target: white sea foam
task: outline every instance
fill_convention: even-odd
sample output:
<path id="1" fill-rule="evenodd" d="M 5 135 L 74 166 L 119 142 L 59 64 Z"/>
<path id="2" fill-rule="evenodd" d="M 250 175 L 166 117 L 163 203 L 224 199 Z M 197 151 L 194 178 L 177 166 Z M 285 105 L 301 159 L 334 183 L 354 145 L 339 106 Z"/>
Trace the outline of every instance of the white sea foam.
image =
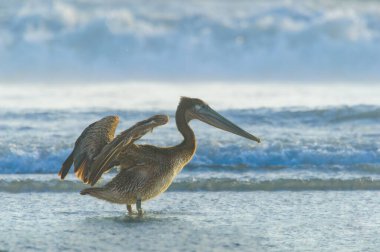
<path id="1" fill-rule="evenodd" d="M 15 85 L 3 83 L 0 87 L 0 106 L 3 110 L 22 109 L 90 109 L 98 108 L 132 110 L 175 110 L 180 96 L 196 97 L 203 99 L 216 109 L 246 109 L 264 107 L 274 108 L 287 107 L 319 107 L 349 105 L 380 105 L 380 85 L 318 84 L 284 84 L 252 83 L 248 84 L 220 82 L 206 82 L 195 84 L 183 82 L 169 84 L 149 82 L 147 83 L 135 82 L 128 83 L 90 84 L 51 85 L 47 84 L 35 84 Z"/>

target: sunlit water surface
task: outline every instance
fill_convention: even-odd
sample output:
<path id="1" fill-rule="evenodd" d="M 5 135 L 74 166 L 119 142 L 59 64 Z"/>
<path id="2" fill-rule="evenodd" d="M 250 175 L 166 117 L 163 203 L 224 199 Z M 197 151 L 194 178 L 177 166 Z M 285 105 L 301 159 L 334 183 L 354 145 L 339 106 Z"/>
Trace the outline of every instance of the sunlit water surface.
<path id="1" fill-rule="evenodd" d="M 13 251 L 60 251 L 64 250 L 79 251 L 135 251 L 139 250 L 154 251 L 219 251 L 223 250 L 236 251 L 375 251 L 379 248 L 380 202 L 379 191 L 313 191 L 293 192 L 283 191 L 281 192 L 216 192 L 212 193 L 196 192 L 171 192 L 143 205 L 145 212 L 144 217 L 126 216 L 125 206 L 111 204 L 88 197 L 81 196 L 77 193 L 21 193 L 17 194 L 1 193 L 0 222 L 1 231 L 0 244 L 1 249 Z"/>

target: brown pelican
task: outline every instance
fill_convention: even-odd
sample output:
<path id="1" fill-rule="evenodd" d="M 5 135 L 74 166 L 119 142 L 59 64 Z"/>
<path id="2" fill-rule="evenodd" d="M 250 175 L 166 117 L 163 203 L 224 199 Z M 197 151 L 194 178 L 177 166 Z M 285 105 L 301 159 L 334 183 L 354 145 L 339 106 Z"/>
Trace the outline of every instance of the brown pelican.
<path id="1" fill-rule="evenodd" d="M 138 123 L 124 131 L 114 138 L 115 130 L 119 121 L 118 116 L 108 116 L 88 126 L 76 141 L 74 149 L 62 166 L 58 176 L 64 179 L 73 163 L 76 176 L 84 182 L 93 185 L 98 181 L 102 174 L 115 166 L 120 166 L 120 172 L 108 183 L 101 187 L 93 187 L 82 190 L 81 195 L 88 195 L 114 203 L 127 205 L 128 213 L 132 214 L 132 204 L 136 204 L 139 215 L 142 215 L 141 202 L 152 198 L 167 190 L 176 176 L 192 158 L 196 150 L 196 140 L 194 134 L 188 123 L 193 119 L 197 119 L 218 128 L 255 141 L 260 142 L 260 139 L 243 130 L 219 114 L 200 99 L 182 97 L 178 106 L 175 117 L 177 127 L 184 139 L 180 144 L 172 147 L 158 147 L 150 145 L 140 145 L 133 143 L 155 127 L 168 123 L 169 118 L 165 115 L 156 115 Z"/>

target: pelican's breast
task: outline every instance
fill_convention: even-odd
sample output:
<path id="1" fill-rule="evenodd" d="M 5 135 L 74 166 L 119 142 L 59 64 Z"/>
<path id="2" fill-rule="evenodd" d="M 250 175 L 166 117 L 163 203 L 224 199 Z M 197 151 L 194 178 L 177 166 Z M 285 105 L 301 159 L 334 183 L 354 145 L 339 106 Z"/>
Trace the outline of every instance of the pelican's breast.
<path id="1" fill-rule="evenodd" d="M 188 155 L 184 155 L 176 158 L 172 158 L 168 160 L 157 169 L 153 176 L 148 179 L 146 187 L 147 190 L 145 196 L 141 197 L 145 200 L 153 198 L 166 191 L 172 183 L 175 178 L 178 174 L 183 168 L 191 159 L 192 155 L 189 157 Z"/>

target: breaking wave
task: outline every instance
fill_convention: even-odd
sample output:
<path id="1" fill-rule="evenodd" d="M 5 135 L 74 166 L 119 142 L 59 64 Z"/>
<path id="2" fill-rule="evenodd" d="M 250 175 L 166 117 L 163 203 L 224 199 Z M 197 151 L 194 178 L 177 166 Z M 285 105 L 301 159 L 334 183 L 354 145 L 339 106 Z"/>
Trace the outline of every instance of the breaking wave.
<path id="1" fill-rule="evenodd" d="M 292 191 L 317 190 L 380 190 L 380 180 L 366 177 L 361 178 L 347 179 L 339 179 L 335 178 L 325 179 L 318 178 L 306 179 L 288 179 L 264 180 L 243 180 L 227 178 L 190 179 L 177 181 L 173 182 L 168 191 L 235 191 L 239 192 L 250 191 L 279 191 L 283 190 Z M 4 179 L 0 179 L 0 192 L 15 193 L 38 192 L 78 192 L 87 187 L 79 181 L 61 181 L 58 179 L 40 180 L 30 179 L 18 179 L 14 180 Z"/>
<path id="2" fill-rule="evenodd" d="M 294 108 L 271 109 L 267 108 L 223 111 L 224 115 L 251 132 L 261 137 L 263 141 L 260 145 L 235 136 L 231 134 L 224 134 L 222 139 L 219 131 L 200 123 L 194 125 L 199 145 L 195 157 L 184 171 L 221 170 L 236 172 L 255 170 L 271 171 L 281 169 L 296 169 L 301 170 L 362 172 L 368 174 L 380 174 L 380 144 L 378 140 L 380 136 L 380 108 L 376 106 L 363 106 L 359 105 L 316 109 Z M 115 113 L 115 111 L 94 111 L 74 113 L 70 111 L 47 111 L 41 112 L 10 111 L 0 113 L 0 129 L 7 134 L 2 134 L 0 141 L 0 174 L 38 173 L 56 173 L 60 168 L 62 162 L 70 152 L 74 142 L 84 127 L 105 115 Z M 160 146 L 175 145 L 181 140 L 173 122 L 167 126 L 160 128 L 158 133 L 147 135 L 142 141 Z M 149 111 L 117 111 L 122 121 L 121 129 L 129 126 L 123 123 L 131 124 L 154 113 Z"/>

